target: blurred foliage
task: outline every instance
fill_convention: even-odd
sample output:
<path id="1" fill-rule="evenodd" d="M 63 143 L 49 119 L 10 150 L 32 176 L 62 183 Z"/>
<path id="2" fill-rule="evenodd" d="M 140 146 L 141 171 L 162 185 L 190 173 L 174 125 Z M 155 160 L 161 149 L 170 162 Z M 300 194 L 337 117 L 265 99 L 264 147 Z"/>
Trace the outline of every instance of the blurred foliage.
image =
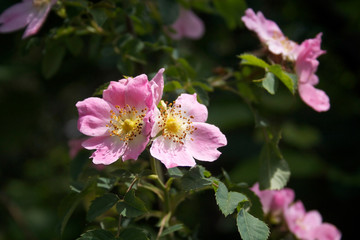
<path id="1" fill-rule="evenodd" d="M 235 192 L 242 188 L 233 184 L 241 182 L 251 184 L 257 181 L 260 167 L 259 154 L 262 148 L 270 148 L 279 156 L 285 158 L 291 171 L 291 177 L 287 185 L 296 191 L 296 198 L 302 200 L 308 210 L 318 209 L 326 222 L 331 222 L 342 231 L 344 240 L 356 237 L 357 216 L 353 213 L 360 198 L 360 172 L 358 146 L 359 126 L 360 86 L 357 78 L 360 74 L 357 62 L 360 36 L 359 2 L 355 0 L 345 1 L 253 1 L 181 0 L 177 1 L 103 0 L 61 0 L 36 36 L 21 41 L 22 30 L 9 34 L 1 34 L 0 83 L 1 117 L 1 155 L 0 172 L 1 176 L 0 205 L 0 239 L 60 239 L 60 231 L 63 239 L 75 239 L 88 229 L 81 239 L 111 239 L 107 232 L 93 230 L 94 222 L 86 222 L 109 210 L 110 216 L 103 216 L 100 224 L 108 229 L 117 227 L 117 219 L 110 215 L 136 199 L 133 214 L 146 211 L 148 207 L 141 202 L 155 203 L 154 195 L 139 191 L 139 196 L 129 192 L 119 205 L 110 191 L 114 182 L 110 176 L 127 182 L 135 177 L 126 171 L 115 172 L 116 168 L 124 169 L 122 164 L 108 167 L 104 171 L 95 169 L 88 158 L 90 153 L 82 152 L 74 159 L 70 159 L 68 141 L 82 137 L 76 127 L 77 112 L 75 106 L 76 102 L 93 95 L 99 95 L 108 82 L 143 73 L 154 73 L 161 67 L 165 67 L 165 98 L 173 101 L 180 92 L 198 93 L 199 100 L 209 107 L 209 122 L 219 126 L 228 138 L 228 146 L 222 149 L 223 155 L 217 162 L 202 164 L 217 178 L 225 168 L 231 181 L 220 189 L 197 194 L 179 204 L 176 216 L 182 224 L 176 223 L 162 232 L 164 237 L 179 231 L 195 233 L 192 239 L 239 239 L 238 227 L 234 224 L 238 218 L 222 216 L 230 211 L 240 198 Z M 240 65 L 239 54 L 257 49 L 260 44 L 254 35 L 244 28 L 240 19 L 247 6 L 261 11 L 270 19 L 275 20 L 288 37 L 299 42 L 323 32 L 322 48 L 328 52 L 320 58 L 320 65 L 317 73 L 320 79 L 319 88 L 324 89 L 331 98 L 331 110 L 325 113 L 316 113 L 288 90 L 293 91 L 292 78 L 279 73 L 277 68 L 266 71 L 260 67 Z M 206 31 L 202 39 L 174 41 L 164 34 L 162 26 L 174 22 L 178 13 L 178 3 L 193 9 L 205 23 Z M 123 221 L 130 227 L 118 234 L 126 239 L 134 233 L 140 240 L 145 235 L 129 222 Z M 282 134 L 282 141 L 262 146 L 270 130 Z M 93 208 L 99 201 L 109 207 L 87 215 L 87 210 Z M 10 0 L 1 0 L 0 13 L 15 2 Z M 186 188 L 195 189 L 199 186 L 187 185 L 187 176 L 181 176 Z M 214 182 L 201 175 L 204 186 Z M 96 174 L 102 182 L 86 178 Z M 248 80 L 263 78 L 264 82 L 254 83 Z M 252 105 L 256 107 L 262 116 L 253 113 Z M 135 164 L 134 168 L 141 169 L 145 166 Z M 101 200 L 96 196 L 107 192 Z M 282 153 L 276 152 L 278 143 Z M 271 125 L 274 129 L 269 130 L 266 124 Z M 262 215 L 249 211 L 254 216 Z M 253 128 L 264 123 L 263 127 Z M 249 199 L 254 205 L 256 200 Z M 216 199 L 224 199 L 225 203 Z"/>

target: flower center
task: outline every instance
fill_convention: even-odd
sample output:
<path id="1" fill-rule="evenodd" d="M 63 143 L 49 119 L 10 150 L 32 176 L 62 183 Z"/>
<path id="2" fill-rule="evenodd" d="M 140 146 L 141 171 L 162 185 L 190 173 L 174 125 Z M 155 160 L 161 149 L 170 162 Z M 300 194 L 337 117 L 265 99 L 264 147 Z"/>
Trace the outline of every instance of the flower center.
<path id="1" fill-rule="evenodd" d="M 118 112 L 114 112 L 113 110 L 110 111 L 111 117 L 110 123 L 106 125 L 108 128 L 111 136 L 117 136 L 122 141 L 124 141 L 127 145 L 127 142 L 133 140 L 137 135 L 141 134 L 142 129 L 143 125 L 143 119 L 145 116 L 146 108 L 139 111 L 134 107 L 130 107 L 128 104 L 124 107 L 115 106 Z"/>
<path id="2" fill-rule="evenodd" d="M 160 108 L 160 113 L 157 123 L 162 132 L 162 136 L 166 139 L 170 140 L 175 143 L 183 144 L 186 139 L 194 140 L 190 136 L 197 128 L 194 127 L 191 119 L 194 118 L 193 116 L 187 117 L 186 112 L 181 110 L 181 105 L 175 105 L 174 103 L 166 104 L 162 100 Z"/>

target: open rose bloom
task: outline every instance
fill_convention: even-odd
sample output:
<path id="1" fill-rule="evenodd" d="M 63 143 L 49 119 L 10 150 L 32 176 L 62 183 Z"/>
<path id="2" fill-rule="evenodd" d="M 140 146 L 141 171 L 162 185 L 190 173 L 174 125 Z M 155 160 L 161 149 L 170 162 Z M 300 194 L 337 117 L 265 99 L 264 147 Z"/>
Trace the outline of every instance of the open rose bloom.
<path id="1" fill-rule="evenodd" d="M 103 98 L 90 97 L 76 104 L 79 114 L 78 127 L 79 131 L 86 135 L 91 136 L 91 138 L 83 142 L 82 146 L 90 150 L 96 150 L 91 156 L 95 164 L 103 164 L 107 165 L 113 163 L 121 157 L 123 161 L 130 159 L 137 159 L 148 143 L 152 126 L 151 120 L 158 96 L 153 96 L 153 91 L 163 87 L 163 73 L 164 69 L 160 69 L 150 83 L 147 76 L 143 74 L 133 78 L 122 79 L 116 82 L 111 82 L 109 86 L 103 93 Z"/>
<path id="2" fill-rule="evenodd" d="M 207 109 L 204 105 L 200 104 L 197 100 L 196 94 L 181 94 L 174 103 L 167 105 L 163 102 L 160 110 L 156 110 L 154 118 L 155 122 L 152 131 L 151 136 L 155 138 L 150 149 L 151 155 L 162 162 L 168 168 L 179 166 L 193 166 L 196 164 L 195 159 L 203 161 L 212 161 L 217 160 L 221 153 L 216 149 L 227 144 L 226 138 L 216 126 L 205 123 L 208 115 Z"/>
<path id="3" fill-rule="evenodd" d="M 276 23 L 272 21 L 265 18 L 261 11 L 256 13 L 251 9 L 247 9 L 242 19 L 247 28 L 255 32 L 263 44 L 266 45 L 270 52 L 277 55 L 282 55 L 284 59 L 287 59 L 293 61 L 296 59 L 297 51 L 298 44 L 290 40 L 283 34 L 281 30 Z"/>
<path id="4" fill-rule="evenodd" d="M 23 2 L 14 5 L 3 12 L 0 16 L 0 32 L 5 33 L 14 31 L 18 30 L 27 26 L 22 38 L 28 37 L 37 33 L 43 24 L 51 8 L 58 0 L 23 0 Z"/>

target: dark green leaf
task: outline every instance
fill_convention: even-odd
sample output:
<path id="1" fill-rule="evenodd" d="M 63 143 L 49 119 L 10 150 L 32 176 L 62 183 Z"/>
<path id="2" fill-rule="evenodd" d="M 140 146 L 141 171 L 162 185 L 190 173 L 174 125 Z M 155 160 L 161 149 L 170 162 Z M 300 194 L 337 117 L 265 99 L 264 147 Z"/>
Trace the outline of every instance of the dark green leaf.
<path id="1" fill-rule="evenodd" d="M 119 200 L 119 199 L 117 196 L 117 195 L 111 193 L 107 193 L 93 200 L 90 206 L 89 210 L 87 214 L 87 219 L 88 221 L 92 221 L 97 217 L 108 210 L 116 204 Z"/>
<path id="2" fill-rule="evenodd" d="M 77 56 L 80 54 L 83 48 L 83 42 L 81 38 L 77 36 L 72 36 L 70 37 L 66 37 L 65 40 L 66 45 L 68 49 L 71 53 L 72 55 Z"/>
<path id="3" fill-rule="evenodd" d="M 65 55 L 66 51 L 65 47 L 61 44 L 56 42 L 51 42 L 47 44 L 42 62 L 42 72 L 45 78 L 50 78 L 55 75 L 55 74 L 59 69 Z"/>
<path id="4" fill-rule="evenodd" d="M 171 226 L 167 228 L 162 232 L 161 237 L 165 236 L 176 231 L 178 231 L 184 228 L 184 225 L 182 224 L 177 224 L 172 226 Z"/>
<path id="5" fill-rule="evenodd" d="M 90 11 L 90 12 L 98 26 L 100 26 L 100 27 L 104 24 L 108 17 L 105 11 L 105 9 L 101 8 L 92 8 Z"/>
<path id="6" fill-rule="evenodd" d="M 183 176 L 184 175 L 180 169 L 176 167 L 172 168 L 169 168 L 168 171 L 169 176 L 172 177 L 179 178 Z"/>
<path id="7" fill-rule="evenodd" d="M 89 157 L 89 152 L 87 151 L 80 151 L 72 161 L 71 160 L 70 167 L 70 174 L 73 180 L 77 180 L 78 177 L 82 171 L 85 165 L 90 162 Z"/>
<path id="8" fill-rule="evenodd" d="M 99 229 L 95 230 L 89 231 L 83 234 L 82 234 L 80 238 L 77 238 L 77 240 L 116 240 L 115 236 L 110 232 L 105 230 Z"/>
<path id="9" fill-rule="evenodd" d="M 116 182 L 116 179 L 114 178 L 109 178 L 101 177 L 98 179 L 97 186 L 97 187 L 106 189 L 107 190 L 111 190 Z"/>
<path id="10" fill-rule="evenodd" d="M 225 217 L 230 214 L 234 212 L 240 202 L 248 200 L 246 196 L 240 193 L 236 192 L 229 192 L 225 184 L 220 181 L 217 182 L 218 186 L 215 194 L 216 200 L 216 201 L 220 209 L 225 216 Z"/>
<path id="11" fill-rule="evenodd" d="M 205 187 L 211 185 L 212 181 L 211 180 L 206 178 L 204 174 L 206 170 L 205 169 L 205 168 L 199 165 L 196 166 L 192 168 L 186 173 L 184 175 L 181 179 L 181 183 L 184 189 L 187 190 L 193 190 Z"/>
<path id="12" fill-rule="evenodd" d="M 244 209 L 241 209 L 238 214 L 237 219 L 237 224 L 238 230 L 243 240 L 266 240 L 268 237 L 270 232 L 268 227 L 265 223 L 258 219 L 253 216 Z"/>
<path id="13" fill-rule="evenodd" d="M 128 217 L 130 218 L 139 216 L 147 212 L 147 210 L 143 201 L 135 196 L 135 191 L 132 189 L 125 195 L 124 200 L 119 202 L 116 207 L 118 212 L 123 216 Z"/>
<path id="14" fill-rule="evenodd" d="M 79 203 L 81 202 L 83 196 L 77 193 L 72 192 L 61 201 L 59 208 L 59 212 L 62 217 L 60 229 L 60 235 L 62 235 L 64 231 L 68 221 Z"/>
<path id="15" fill-rule="evenodd" d="M 130 227 L 128 228 L 126 228 L 121 231 L 119 237 L 120 240 L 149 240 L 148 236 L 147 235 L 144 231 L 144 230 L 140 228 Z"/>

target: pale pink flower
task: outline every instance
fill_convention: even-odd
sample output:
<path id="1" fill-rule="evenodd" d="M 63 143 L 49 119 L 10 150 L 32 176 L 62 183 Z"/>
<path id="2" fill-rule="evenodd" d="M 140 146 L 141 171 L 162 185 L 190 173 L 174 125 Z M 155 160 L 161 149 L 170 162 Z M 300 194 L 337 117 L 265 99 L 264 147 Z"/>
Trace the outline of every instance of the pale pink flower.
<path id="1" fill-rule="evenodd" d="M 155 103 L 152 89 L 158 89 L 158 85 L 163 86 L 163 75 L 164 69 L 160 69 L 151 82 L 149 82 L 147 76 L 144 74 L 131 78 L 122 79 L 116 82 L 111 82 L 108 88 L 103 93 L 103 98 L 90 97 L 76 104 L 79 114 L 78 127 L 79 131 L 86 135 L 92 137 L 81 144 L 86 149 L 93 149 L 97 150 L 91 156 L 95 164 L 111 164 L 121 157 L 123 161 L 130 159 L 137 159 L 148 143 L 152 125 L 151 120 Z"/>
<path id="2" fill-rule="evenodd" d="M 23 28 L 27 26 L 26 30 L 23 35 L 23 39 L 37 33 L 43 24 L 51 8 L 56 2 L 58 0 L 23 0 L 23 1 L 12 6 L 3 12 L 0 16 L 0 32 L 3 33 L 11 32 Z"/>
<path id="3" fill-rule="evenodd" d="M 265 214 L 270 214 L 272 218 L 275 222 L 279 222 L 285 208 L 287 208 L 294 200 L 295 194 L 293 190 L 289 188 L 285 188 L 280 190 L 261 190 L 259 189 L 259 185 L 257 182 L 251 189 L 259 198 L 261 202 L 262 206 L 262 208 Z"/>
<path id="4" fill-rule="evenodd" d="M 320 49 L 321 42 L 321 38 L 322 34 L 320 33 L 313 39 L 308 39 L 303 42 L 300 46 L 298 50 L 298 56 L 296 62 L 296 73 L 298 77 L 298 88 L 300 96 L 304 102 L 315 110 L 319 112 L 325 111 L 329 110 L 330 106 L 329 98 L 324 91 L 315 88 L 314 85 L 318 84 L 319 80 L 315 73 L 319 64 L 317 57 L 318 57 L 326 52 Z"/>
<path id="5" fill-rule="evenodd" d="M 322 223 L 322 217 L 318 211 L 312 211 L 306 212 L 302 202 L 298 201 L 291 205 L 285 210 L 284 215 L 287 225 L 290 231 L 298 238 L 302 240 L 339 240 L 341 237 L 341 233 L 337 230 L 335 226 L 327 223 Z"/>
<path id="6" fill-rule="evenodd" d="M 295 42 L 290 40 L 283 34 L 281 30 L 276 23 L 270 20 L 266 19 L 260 10 L 257 14 L 251 9 L 246 9 L 244 17 L 243 15 L 242 20 L 247 28 L 255 32 L 259 38 L 262 43 L 266 45 L 269 51 L 277 55 L 282 55 L 284 59 L 287 59 L 293 61 L 297 58 L 297 52 L 298 44 Z"/>
<path id="7" fill-rule="evenodd" d="M 190 10 L 185 9 L 181 7 L 180 6 L 180 11 L 178 19 L 171 26 L 172 29 L 176 31 L 174 32 L 176 33 L 168 31 L 170 37 L 176 40 L 183 38 L 198 39 L 202 37 L 204 33 L 205 29 L 203 21 L 196 15 Z"/>
<path id="8" fill-rule="evenodd" d="M 198 102 L 196 94 L 181 94 L 174 103 L 167 106 L 164 102 L 161 102 L 162 106 L 160 110 L 156 110 L 155 117 L 155 123 L 153 127 L 151 135 L 154 139 L 150 151 L 151 155 L 159 160 L 168 168 L 179 166 L 193 166 L 196 164 L 195 159 L 203 161 L 215 161 L 222 154 L 216 149 L 227 144 L 226 138 L 216 126 L 205 123 L 208 115 L 207 108 Z"/>

